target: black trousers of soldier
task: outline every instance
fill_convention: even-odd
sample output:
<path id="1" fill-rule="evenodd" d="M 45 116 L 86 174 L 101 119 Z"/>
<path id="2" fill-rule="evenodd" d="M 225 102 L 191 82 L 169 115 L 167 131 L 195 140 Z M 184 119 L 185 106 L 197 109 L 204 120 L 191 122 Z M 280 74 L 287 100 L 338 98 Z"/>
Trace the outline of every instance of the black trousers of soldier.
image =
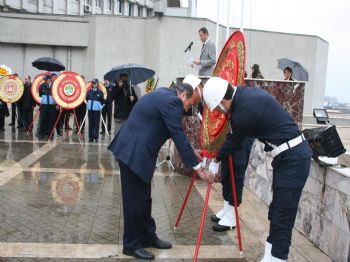
<path id="1" fill-rule="evenodd" d="M 24 128 L 27 130 L 32 122 L 33 120 L 33 109 L 27 109 L 23 110 L 23 118 Z"/>
<path id="2" fill-rule="evenodd" d="M 246 137 L 241 141 L 241 146 L 232 153 L 234 177 L 236 188 L 238 207 L 242 203 L 242 199 L 244 183 L 245 175 L 249 160 L 251 149 L 254 142 L 254 139 Z M 221 177 L 221 181 L 223 193 L 223 197 L 225 201 L 229 202 L 230 205 L 234 206 L 232 189 L 231 182 L 229 159 L 227 158 L 222 162 L 221 169 L 222 167 Z"/>
<path id="3" fill-rule="evenodd" d="M 95 139 L 97 140 L 99 136 L 100 115 L 100 111 L 98 111 L 88 110 L 89 128 L 89 139 Z"/>
<path id="4" fill-rule="evenodd" d="M 273 171 L 273 183 L 272 187 L 273 195 L 273 199 L 269 208 L 270 231 L 267 241 L 272 244 L 272 256 L 284 260 L 288 259 L 289 248 L 291 244 L 292 232 L 296 218 L 297 210 L 302 191 L 307 179 L 309 173 L 311 160 L 310 157 L 303 157 L 298 151 L 298 147 L 304 146 L 308 146 L 306 140 L 303 143 L 294 148 L 288 150 L 275 157 L 272 163 Z"/>
<path id="5" fill-rule="evenodd" d="M 50 135 L 50 133 L 52 130 L 57 117 L 56 105 L 41 105 L 40 110 L 39 130 L 39 136 L 43 137 L 46 135 Z"/>
<path id="6" fill-rule="evenodd" d="M 120 166 L 121 180 L 123 202 L 124 224 L 123 247 L 129 250 L 134 250 L 143 247 L 144 243 L 151 241 L 157 238 L 156 231 L 156 225 L 154 220 L 151 215 L 152 206 L 151 189 L 151 184 L 148 184 L 143 181 L 134 173 L 130 169 L 130 168 L 120 161 L 118 161 Z"/>
<path id="7" fill-rule="evenodd" d="M 105 122 L 107 126 L 109 134 L 111 132 L 112 114 L 112 108 L 113 104 L 111 103 L 109 104 L 105 104 L 105 105 L 102 110 L 102 115 L 103 119 Z M 102 131 L 103 132 L 105 132 L 105 127 L 103 123 L 101 123 Z M 106 120 L 107 118 L 107 122 Z"/>
<path id="8" fill-rule="evenodd" d="M 233 198 L 232 188 L 231 184 L 231 180 L 229 163 L 228 159 L 225 159 L 222 163 L 221 181 L 222 187 L 222 195 L 224 200 L 228 202 L 232 206 L 234 205 Z M 234 177 L 236 188 L 237 200 L 238 206 L 242 203 L 242 199 L 244 182 L 245 174 L 247 166 L 244 166 L 234 165 Z"/>

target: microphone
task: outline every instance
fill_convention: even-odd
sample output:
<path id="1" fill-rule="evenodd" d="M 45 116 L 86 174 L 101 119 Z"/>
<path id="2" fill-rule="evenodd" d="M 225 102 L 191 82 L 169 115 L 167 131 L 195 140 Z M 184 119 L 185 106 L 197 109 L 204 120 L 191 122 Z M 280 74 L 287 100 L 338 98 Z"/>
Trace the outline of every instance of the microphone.
<path id="1" fill-rule="evenodd" d="M 191 45 L 192 47 L 193 43 L 192 41 L 187 48 L 186 48 L 184 52 L 186 52 L 190 50 L 191 50 Z"/>

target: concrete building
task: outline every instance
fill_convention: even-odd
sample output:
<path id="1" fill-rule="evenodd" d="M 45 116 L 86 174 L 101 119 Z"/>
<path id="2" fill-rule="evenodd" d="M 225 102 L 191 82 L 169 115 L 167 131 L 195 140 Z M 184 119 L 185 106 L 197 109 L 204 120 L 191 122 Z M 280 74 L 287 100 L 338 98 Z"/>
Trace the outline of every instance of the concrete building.
<path id="1" fill-rule="evenodd" d="M 155 14 L 161 16 L 166 15 L 189 16 L 196 17 L 196 0 L 190 0 L 186 4 L 179 0 L 110 0 L 0 0 L 0 10 L 7 11 L 13 11 L 27 13 L 55 14 L 84 16 L 94 14 L 119 15 L 145 17 L 153 16 Z"/>
<path id="2" fill-rule="evenodd" d="M 211 20 L 188 17 L 162 16 L 167 12 L 153 16 L 133 16 L 102 14 L 84 14 L 83 16 L 62 14 L 38 14 L 7 12 L 0 12 L 0 22 L 2 30 L 0 36 L 0 64 L 4 63 L 9 66 L 21 76 L 27 74 L 35 75 L 41 72 L 32 67 L 31 62 L 42 56 L 51 56 L 60 60 L 66 65 L 66 69 L 74 71 L 85 75 L 88 80 L 94 77 L 102 78 L 105 73 L 113 67 L 125 63 L 130 62 L 143 64 L 155 70 L 159 81 L 159 86 L 168 86 L 178 76 L 193 72 L 191 67 L 184 63 L 183 67 L 179 68 L 185 57 L 184 49 L 193 41 L 192 54 L 195 58 L 199 56 L 202 45 L 198 37 L 198 29 L 204 26 L 208 28 L 211 38 L 215 39 L 216 29 L 216 24 Z M 286 57 L 299 61 L 309 71 L 310 81 L 306 84 L 305 105 L 304 113 L 308 114 L 312 113 L 312 108 L 323 106 L 328 52 L 328 42 L 316 36 L 291 34 L 245 29 L 245 33 L 247 44 L 247 72 L 249 76 L 251 64 L 258 63 L 265 78 L 270 79 L 283 79 L 282 72 L 276 67 L 278 58 Z M 0 5 L 4 11 L 10 3 L 41 2 L 43 10 L 49 10 L 43 4 L 53 1 L 8 1 L 0 0 Z M 224 46 L 226 30 L 222 25 L 219 29 L 219 51 Z M 147 1 L 146 7 L 155 8 L 156 2 Z M 81 7 L 81 1 L 72 1 L 77 5 Z M 163 9 L 152 9 L 152 12 L 158 12 Z M 127 1 L 137 4 L 143 1 Z"/>

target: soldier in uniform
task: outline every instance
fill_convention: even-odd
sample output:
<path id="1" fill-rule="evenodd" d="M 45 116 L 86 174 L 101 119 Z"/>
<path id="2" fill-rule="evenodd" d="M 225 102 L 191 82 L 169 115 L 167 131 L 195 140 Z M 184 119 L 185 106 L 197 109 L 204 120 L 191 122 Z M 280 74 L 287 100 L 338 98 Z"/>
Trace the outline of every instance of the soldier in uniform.
<path id="1" fill-rule="evenodd" d="M 41 84 L 39 88 L 39 96 L 41 99 L 40 115 L 39 126 L 38 138 L 42 139 L 46 136 L 44 135 L 49 135 L 53 128 L 57 115 L 56 103 L 55 102 L 52 95 L 51 84 L 51 76 L 49 75 L 45 75 L 44 78 L 44 83 Z"/>
<path id="2" fill-rule="evenodd" d="M 92 89 L 89 90 L 86 97 L 87 103 L 88 114 L 89 124 L 89 142 L 94 142 L 92 141 L 98 142 L 99 134 L 100 117 L 102 108 L 104 104 L 104 99 L 102 91 L 98 88 L 99 83 L 98 79 L 93 79 L 92 82 Z"/>
<path id="3" fill-rule="evenodd" d="M 234 211 L 233 195 L 232 190 L 230 172 L 228 158 L 225 158 L 222 163 L 221 174 L 222 194 L 224 201 L 223 208 L 217 213 L 211 217 L 211 221 L 218 223 L 213 226 L 213 230 L 218 232 L 230 230 L 236 227 L 236 219 Z M 242 202 L 242 198 L 245 174 L 248 164 L 251 148 L 254 140 L 246 136 L 242 141 L 240 147 L 235 150 L 232 154 L 234 165 L 234 176 L 236 188 L 238 207 Z M 184 78 L 183 82 L 191 85 L 194 89 L 193 100 L 193 104 L 198 106 L 198 113 L 202 119 L 203 102 L 202 100 L 203 86 L 200 79 L 196 76 L 192 75 L 188 75 Z"/>
<path id="4" fill-rule="evenodd" d="M 298 205 L 301 194 L 309 173 L 312 152 L 309 145 L 293 120 L 276 99 L 262 89 L 248 87 L 244 88 L 231 86 L 228 81 L 217 77 L 213 77 L 204 85 L 203 96 L 204 100 L 211 110 L 219 110 L 224 113 L 230 113 L 230 122 L 232 130 L 214 160 L 209 164 L 209 170 L 213 175 L 218 172 L 219 163 L 240 146 L 243 139 L 247 136 L 258 139 L 265 144 L 265 151 L 269 151 L 274 158 L 272 162 L 273 172 L 273 198 L 269 208 L 270 231 L 265 247 L 265 253 L 261 262 L 281 262 L 287 260 L 291 242 L 292 232 L 297 212 Z"/>

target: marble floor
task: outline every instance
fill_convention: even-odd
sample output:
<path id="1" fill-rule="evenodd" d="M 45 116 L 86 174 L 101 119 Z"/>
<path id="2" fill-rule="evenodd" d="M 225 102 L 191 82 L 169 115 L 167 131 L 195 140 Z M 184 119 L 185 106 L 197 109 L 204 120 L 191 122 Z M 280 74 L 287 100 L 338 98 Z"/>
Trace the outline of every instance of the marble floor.
<path id="1" fill-rule="evenodd" d="M 56 137 L 49 142 L 45 140 L 38 140 L 33 133 L 27 134 L 22 130 L 9 127 L 6 123 L 5 132 L 0 132 L 0 261 L 138 261 L 122 254 L 123 220 L 119 168 L 107 147 L 112 138 L 103 136 L 98 142 L 88 144 L 85 133 L 85 141 L 81 142 L 71 130 L 62 137 Z M 153 214 L 156 221 L 158 236 L 172 243 L 174 248 L 164 251 L 150 249 L 157 255 L 155 261 L 191 261 L 194 253 L 207 185 L 201 181 L 197 180 L 191 194 L 178 229 L 174 230 L 174 224 L 184 198 L 190 179 L 171 172 L 166 164 L 156 171 L 152 184 Z M 237 248 L 237 230 L 221 233 L 214 233 L 210 216 L 221 208 L 222 201 L 220 184 L 213 184 L 198 261 L 258 261 L 262 255 L 268 230 L 267 207 L 250 192 L 245 189 L 243 205 L 239 208 L 243 243 L 243 255 Z M 322 261 L 332 261 L 303 236 L 295 230 L 289 261 Z"/>

